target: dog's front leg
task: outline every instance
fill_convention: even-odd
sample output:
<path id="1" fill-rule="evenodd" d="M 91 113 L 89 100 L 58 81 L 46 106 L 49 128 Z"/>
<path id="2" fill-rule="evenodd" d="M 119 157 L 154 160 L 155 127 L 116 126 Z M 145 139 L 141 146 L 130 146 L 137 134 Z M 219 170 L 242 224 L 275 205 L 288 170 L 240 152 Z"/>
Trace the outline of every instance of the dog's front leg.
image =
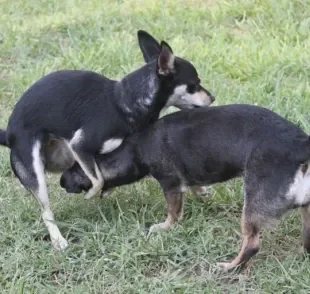
<path id="1" fill-rule="evenodd" d="M 181 189 L 173 189 L 165 192 L 165 196 L 167 203 L 167 217 L 165 221 L 165 222 L 160 223 L 152 225 L 149 230 L 149 234 L 152 233 L 156 232 L 170 229 L 176 222 L 180 221 L 183 217 L 184 195 L 185 194 L 179 190 Z"/>
<path id="2" fill-rule="evenodd" d="M 303 223 L 303 245 L 305 250 L 309 255 L 310 253 L 310 207 L 309 205 L 301 208 L 301 211 Z"/>

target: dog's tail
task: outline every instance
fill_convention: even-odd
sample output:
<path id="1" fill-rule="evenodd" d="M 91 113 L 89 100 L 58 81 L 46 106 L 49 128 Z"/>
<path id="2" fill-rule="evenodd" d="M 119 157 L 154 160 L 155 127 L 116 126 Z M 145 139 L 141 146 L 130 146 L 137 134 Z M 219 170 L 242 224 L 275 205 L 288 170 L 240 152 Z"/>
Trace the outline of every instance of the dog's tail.
<path id="1" fill-rule="evenodd" d="M 6 132 L 5 130 L 1 130 L 0 128 L 0 145 L 8 147 L 7 141 L 6 138 Z"/>

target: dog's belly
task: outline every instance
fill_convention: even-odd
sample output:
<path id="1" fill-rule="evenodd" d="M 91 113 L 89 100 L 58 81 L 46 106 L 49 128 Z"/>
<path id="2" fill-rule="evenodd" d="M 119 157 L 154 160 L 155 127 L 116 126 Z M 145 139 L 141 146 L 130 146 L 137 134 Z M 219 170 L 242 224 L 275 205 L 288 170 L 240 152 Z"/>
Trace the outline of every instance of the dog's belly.
<path id="1" fill-rule="evenodd" d="M 68 146 L 68 144 L 65 139 L 57 138 L 52 135 L 50 135 L 48 140 L 44 143 L 44 153 L 46 169 L 51 172 L 62 172 L 72 167 L 75 161 L 73 154 L 71 150 Z M 124 139 L 118 138 L 112 138 L 105 141 L 104 142 L 100 151 L 101 154 L 105 154 L 111 152 L 120 146 Z"/>
<path id="2" fill-rule="evenodd" d="M 212 184 L 224 182 L 234 178 L 242 176 L 242 170 L 238 169 L 234 167 L 227 168 L 213 169 L 211 170 L 204 167 L 199 167 L 198 163 L 195 168 L 188 169 L 187 171 L 183 173 L 183 179 L 187 182 L 189 186 L 198 185 L 210 185 Z"/>
<path id="3" fill-rule="evenodd" d="M 44 146 L 44 150 L 45 166 L 46 170 L 50 171 L 51 172 L 62 172 L 66 170 L 71 167 L 74 163 L 75 162 L 74 157 L 65 140 L 60 138 L 55 138 L 51 136 L 45 143 Z"/>

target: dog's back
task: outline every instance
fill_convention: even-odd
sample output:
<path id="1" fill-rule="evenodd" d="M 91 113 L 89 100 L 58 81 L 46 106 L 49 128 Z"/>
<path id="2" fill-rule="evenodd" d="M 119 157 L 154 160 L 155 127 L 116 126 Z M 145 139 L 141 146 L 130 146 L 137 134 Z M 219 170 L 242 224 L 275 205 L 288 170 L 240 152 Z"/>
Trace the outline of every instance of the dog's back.
<path id="1" fill-rule="evenodd" d="M 47 131 L 64 137 L 68 137 L 72 136 L 72 131 L 77 129 L 91 118 L 96 119 L 109 114 L 109 108 L 111 104 L 109 92 L 113 92 L 113 86 L 115 82 L 101 75 L 91 71 L 69 70 L 64 70 L 52 73 L 45 76 L 32 85 L 23 95 L 17 103 L 9 121 L 8 128 L 8 139 L 11 135 L 15 135 L 15 130 L 19 130 L 20 126 L 27 125 L 27 129 L 33 125 L 32 129 L 37 132 L 43 127 Z"/>
<path id="2" fill-rule="evenodd" d="M 247 105 L 229 105 L 199 109 L 192 111 L 185 111 L 167 116 L 158 122 L 141 136 L 140 153 L 148 166 L 153 167 L 154 171 L 162 176 L 166 173 L 178 175 L 189 185 L 200 184 L 209 184 L 224 181 L 242 174 L 249 156 L 256 152 L 258 157 L 260 152 L 264 152 L 262 156 L 267 157 L 269 148 L 271 157 L 274 152 L 287 160 L 292 160 L 296 162 L 303 162 L 310 158 L 310 143 L 306 134 L 295 125 L 265 108 Z"/>
<path id="3" fill-rule="evenodd" d="M 219 106 L 179 112 L 167 115 L 145 130 L 132 136 L 119 148 L 107 156 L 103 155 L 97 156 L 96 160 L 103 172 L 108 172 L 104 176 L 107 188 L 131 183 L 145 175 L 150 174 L 158 180 L 166 183 L 170 181 L 172 185 L 182 185 L 189 186 L 217 183 L 242 175 L 250 161 L 257 160 L 257 165 L 263 163 L 266 169 L 273 170 L 273 165 L 280 161 L 283 165 L 286 161 L 292 172 L 296 171 L 298 165 L 310 159 L 310 141 L 308 135 L 295 125 L 273 112 L 267 109 L 255 106 L 241 105 L 235 105 Z M 70 170 L 65 177 L 70 180 Z M 69 188 L 64 183 L 64 187 Z"/>

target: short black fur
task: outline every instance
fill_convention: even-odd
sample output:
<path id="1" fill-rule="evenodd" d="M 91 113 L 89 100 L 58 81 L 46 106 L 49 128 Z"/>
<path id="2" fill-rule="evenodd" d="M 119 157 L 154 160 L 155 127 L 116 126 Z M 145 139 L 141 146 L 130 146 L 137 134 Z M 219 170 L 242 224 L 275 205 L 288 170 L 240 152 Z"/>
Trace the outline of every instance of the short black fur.
<path id="1" fill-rule="evenodd" d="M 53 222 L 54 218 L 50 207 L 44 175 L 45 170 L 54 171 L 63 171 L 77 162 L 88 176 L 92 184 L 84 199 L 88 199 L 96 195 L 100 191 L 104 184 L 102 176 L 95 161 L 95 155 L 102 153 L 108 153 L 117 148 L 128 135 L 140 131 L 157 120 L 162 110 L 170 106 L 174 106 L 184 109 L 205 106 L 213 102 L 214 97 L 199 84 L 197 71 L 191 63 L 174 55 L 169 45 L 163 41 L 160 45 L 152 36 L 143 31 L 138 31 L 139 44 L 147 64 L 126 76 L 120 81 L 111 80 L 100 74 L 91 71 L 75 70 L 63 70 L 48 74 L 33 84 L 22 96 L 15 106 L 8 123 L 7 131 L 0 130 L 0 144 L 11 148 L 11 165 L 14 172 L 24 186 L 34 194 L 42 206 L 43 214 L 43 219 L 49 229 L 54 246 L 61 249 L 68 245 Z M 197 83 L 197 90 L 194 96 L 186 91 L 186 86 L 193 83 Z M 182 92 L 175 90 L 181 85 Z"/>
<path id="2" fill-rule="evenodd" d="M 310 158 L 310 143 L 309 136 L 295 125 L 273 112 L 265 108 L 248 105 L 227 105 L 180 112 L 166 116 L 144 130 L 128 138 L 121 147 L 110 154 L 97 156 L 96 159 L 105 180 L 104 190 L 131 183 L 148 175 L 154 177 L 162 186 L 167 202 L 168 216 L 166 222 L 152 226 L 151 231 L 166 229 L 182 218 L 182 195 L 188 187 L 208 185 L 223 182 L 242 175 L 245 182 L 245 201 L 242 224 L 244 237 L 244 246 L 238 257 L 229 264 L 225 264 L 225 268 L 231 268 L 247 262 L 259 249 L 259 232 L 281 216 L 287 211 L 295 207 L 300 207 L 304 210 L 305 238 L 305 246 L 308 251 L 310 240 L 310 211 L 308 206 L 310 199 L 310 191 L 298 190 L 299 186 L 310 181 L 308 165 Z M 83 189 L 87 190 L 90 184 L 82 170 L 77 166 L 73 166 L 71 170 L 66 171 L 61 178 L 61 185 L 69 192 Z M 80 185 L 81 177 L 86 185 Z"/>

